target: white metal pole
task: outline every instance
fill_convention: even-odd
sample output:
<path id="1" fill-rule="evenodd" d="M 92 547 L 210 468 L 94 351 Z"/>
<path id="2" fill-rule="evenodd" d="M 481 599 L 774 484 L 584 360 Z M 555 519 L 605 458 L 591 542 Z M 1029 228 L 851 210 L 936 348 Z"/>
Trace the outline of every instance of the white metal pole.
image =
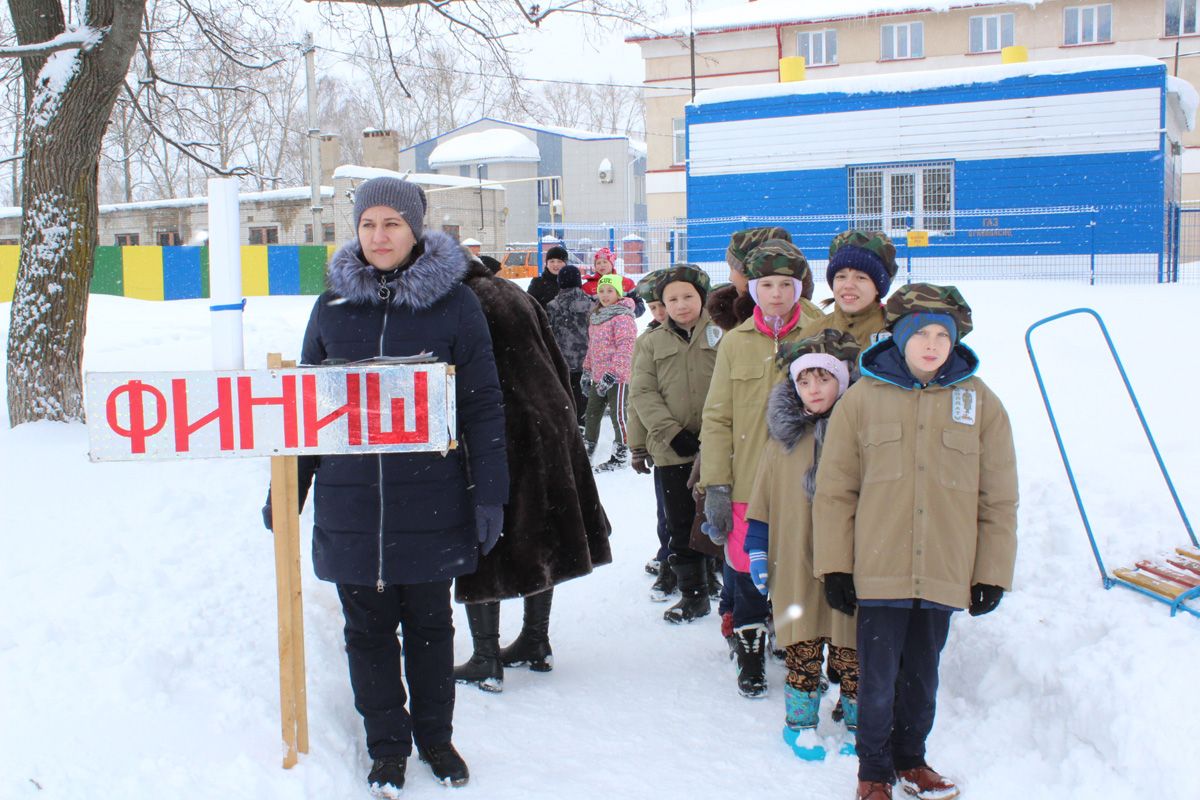
<path id="1" fill-rule="evenodd" d="M 242 293 L 242 276 L 240 242 L 239 181 L 235 178 L 209 178 L 209 260 L 213 370 L 232 370 L 244 368 L 243 330 L 243 311 L 245 302 Z"/>

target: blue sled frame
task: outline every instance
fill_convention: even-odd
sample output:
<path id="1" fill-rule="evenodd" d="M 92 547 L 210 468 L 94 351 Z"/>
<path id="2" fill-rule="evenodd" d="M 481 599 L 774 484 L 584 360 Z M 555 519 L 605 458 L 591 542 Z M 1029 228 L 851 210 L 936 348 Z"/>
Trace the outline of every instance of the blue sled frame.
<path id="1" fill-rule="evenodd" d="M 1101 316 L 1092 308 L 1075 308 L 1041 319 L 1028 328 L 1025 337 L 1026 347 L 1069 481 L 1098 566 L 1104 588 L 1109 589 L 1119 586 L 1135 591 L 1170 606 L 1172 617 L 1182 610 L 1200 619 L 1200 610 L 1186 603 L 1200 597 L 1200 586 L 1182 593 L 1173 600 L 1118 577 L 1110 575 L 1104 565 L 1065 447 L 1034 351 L 1031 334 L 1039 327 L 1065 317 L 1082 314 L 1090 315 L 1097 323 L 1119 372 L 1181 519 L 1194 546 L 1200 547 L 1199 542 L 1180 500 L 1123 365 Z"/>

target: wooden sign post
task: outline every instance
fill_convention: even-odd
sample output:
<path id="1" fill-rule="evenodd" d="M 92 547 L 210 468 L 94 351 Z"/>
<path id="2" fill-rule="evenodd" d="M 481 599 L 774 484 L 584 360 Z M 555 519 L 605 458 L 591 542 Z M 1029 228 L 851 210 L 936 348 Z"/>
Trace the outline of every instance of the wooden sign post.
<path id="1" fill-rule="evenodd" d="M 90 373 L 85 377 L 91 461 L 164 460 L 267 456 L 271 458 L 272 517 L 277 594 L 281 729 L 285 746 L 284 769 L 292 767 L 309 748 L 299 536 L 299 494 L 296 456 L 380 453 L 445 452 L 455 448 L 455 371 L 453 366 L 421 358 L 384 360 L 300 369 L 273 353 L 268 356 L 267 370 L 133 374 L 125 373 Z"/>
<path id="2" fill-rule="evenodd" d="M 309 748 L 308 735 L 303 614 L 299 546 L 299 500 L 296 456 L 272 456 L 271 464 L 272 521 L 273 525 L 277 592 L 278 638 L 280 673 L 280 701 L 282 734 L 286 749 L 283 762 L 285 770 L 297 764 L 297 753 L 307 753 Z M 295 361 L 284 362 L 278 353 L 268 354 L 268 369 L 295 368 Z"/>

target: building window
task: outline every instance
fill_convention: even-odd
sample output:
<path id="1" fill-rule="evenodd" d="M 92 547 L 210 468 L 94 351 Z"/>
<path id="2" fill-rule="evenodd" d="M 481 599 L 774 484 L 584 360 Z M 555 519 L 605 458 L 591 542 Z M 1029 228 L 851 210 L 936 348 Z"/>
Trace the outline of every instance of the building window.
<path id="1" fill-rule="evenodd" d="M 177 246 L 181 244 L 181 240 L 177 231 L 161 231 L 156 231 L 156 240 L 158 246 Z"/>
<path id="2" fill-rule="evenodd" d="M 537 181 L 537 201 L 540 206 L 549 206 L 553 199 L 561 199 L 561 187 L 559 178 L 543 179 Z"/>
<path id="3" fill-rule="evenodd" d="M 891 236 L 898 236 L 911 229 L 950 234 L 954 228 L 954 162 L 938 162 L 918 164 L 898 164 L 851 168 L 849 172 L 850 214 L 856 227 L 871 230 L 883 230 Z"/>
<path id="4" fill-rule="evenodd" d="M 798 33 L 798 54 L 805 58 L 806 66 L 818 66 L 833 65 L 837 63 L 837 30 L 830 30 L 803 32 Z"/>
<path id="5" fill-rule="evenodd" d="M 460 236 L 460 226 L 458 225 L 442 224 L 442 232 L 452 237 L 457 242 L 461 241 Z"/>
<path id="6" fill-rule="evenodd" d="M 325 244 L 335 242 L 336 235 L 334 223 L 322 223 L 323 236 L 322 240 Z M 313 228 L 312 224 L 305 224 L 304 229 L 304 242 L 307 244 L 313 244 Z"/>
<path id="7" fill-rule="evenodd" d="M 0 238 L 0 246 L 16 246 L 20 244 L 17 238 Z"/>
<path id="8" fill-rule="evenodd" d="M 1165 9 L 1166 13 L 1165 24 L 1165 36 L 1175 36 L 1192 35 L 1200 33 L 1200 25 L 1198 25 L 1198 0 L 1166 0 Z"/>
<path id="9" fill-rule="evenodd" d="M 140 242 L 140 235 L 137 233 L 119 233 L 115 235 L 115 246 L 137 246 Z"/>
<path id="10" fill-rule="evenodd" d="M 676 165 L 684 164 L 686 157 L 686 127 L 684 118 L 673 118 L 672 123 L 673 149 L 673 158 L 672 163 Z"/>
<path id="11" fill-rule="evenodd" d="M 969 53 L 975 53 L 995 52 L 1014 44 L 1014 35 L 1015 15 L 1011 13 L 980 16 L 972 16 L 969 20 Z"/>
<path id="12" fill-rule="evenodd" d="M 1064 9 L 1064 45 L 1092 44 L 1112 41 L 1112 4 L 1071 7 Z"/>
<path id="13" fill-rule="evenodd" d="M 881 60 L 895 60 L 924 57 L 923 46 L 923 22 L 913 22 L 912 23 L 883 25 L 881 29 Z"/>
<path id="14" fill-rule="evenodd" d="M 249 245 L 263 245 L 278 244 L 278 227 L 274 226 L 264 226 L 262 227 L 251 227 L 249 230 Z"/>

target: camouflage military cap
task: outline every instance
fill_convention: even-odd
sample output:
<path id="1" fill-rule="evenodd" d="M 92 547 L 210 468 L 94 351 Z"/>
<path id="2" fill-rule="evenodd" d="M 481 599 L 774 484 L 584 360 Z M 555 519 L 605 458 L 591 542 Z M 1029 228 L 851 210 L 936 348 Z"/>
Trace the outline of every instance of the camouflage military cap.
<path id="1" fill-rule="evenodd" d="M 707 297 L 711 284 L 709 276 L 695 264 L 685 263 L 679 263 L 669 268 L 657 271 L 659 276 L 653 287 L 653 299 L 661 301 L 665 287 L 670 283 L 680 281 L 692 284 L 697 290 L 701 297 L 702 302 Z"/>
<path id="2" fill-rule="evenodd" d="M 885 304 L 886 323 L 888 330 L 892 330 L 901 318 L 912 313 L 935 313 L 949 315 L 955 320 L 959 341 L 973 329 L 971 309 L 955 286 L 940 286 L 928 283 L 914 283 L 905 285 L 896 290 Z"/>
<path id="3" fill-rule="evenodd" d="M 655 293 L 655 288 L 659 279 L 669 270 L 665 268 L 647 273 L 640 278 L 635 287 L 636 292 L 643 302 L 650 302 L 656 300 Z"/>
<path id="4" fill-rule="evenodd" d="M 780 351 L 776 357 L 776 362 L 780 369 L 785 370 L 798 358 L 804 355 L 816 353 L 824 353 L 853 364 L 857 361 L 861 349 L 854 336 L 849 333 L 828 328 L 815 335 L 782 345 Z"/>
<path id="5" fill-rule="evenodd" d="M 790 243 L 792 237 L 784 228 L 772 226 L 740 230 L 732 234 L 730 242 L 726 252 L 726 260 L 731 269 L 739 273 L 745 272 L 745 263 L 750 252 L 765 241 L 772 239 L 779 239 Z"/>
<path id="6" fill-rule="evenodd" d="M 836 252 L 843 247 L 849 245 L 856 246 L 870 251 L 881 260 L 890 277 L 894 277 L 898 270 L 895 245 L 884 232 L 867 232 L 851 229 L 838 234 L 831 242 L 829 249 L 829 259 L 832 260 Z"/>
<path id="7" fill-rule="evenodd" d="M 745 273 L 747 278 L 756 279 L 778 275 L 790 277 L 802 281 L 810 272 L 808 263 L 803 253 L 789 241 L 778 239 L 769 239 L 751 251 L 747 257 Z"/>

